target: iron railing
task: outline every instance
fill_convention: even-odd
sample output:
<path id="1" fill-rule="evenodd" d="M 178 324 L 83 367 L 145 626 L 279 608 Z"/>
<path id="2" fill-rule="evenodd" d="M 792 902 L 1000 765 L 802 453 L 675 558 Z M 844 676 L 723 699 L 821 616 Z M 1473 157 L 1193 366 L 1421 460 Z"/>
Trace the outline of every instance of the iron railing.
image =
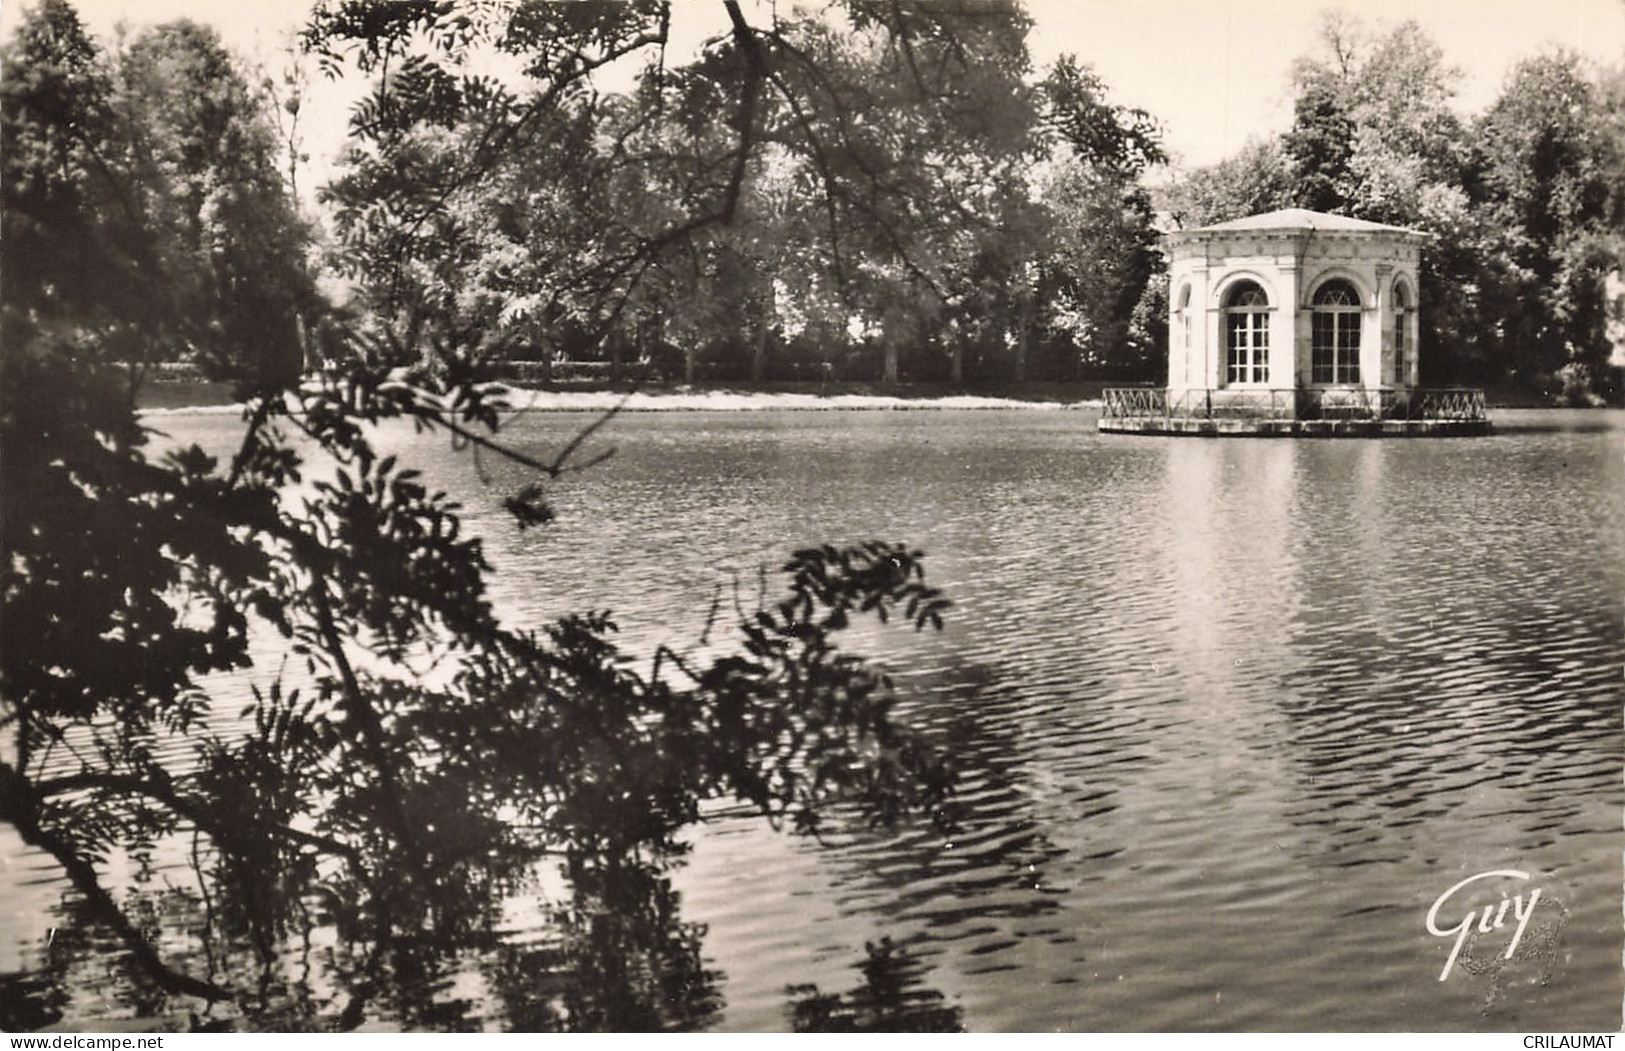
<path id="1" fill-rule="evenodd" d="M 1103 391 L 1105 419 L 1243 419 L 1302 420 L 1325 419 L 1463 421 L 1482 421 L 1486 419 L 1484 391 L 1470 388 L 1365 389 L 1361 388 L 1193 388 L 1172 393 L 1162 388 L 1107 388 Z"/>
<path id="2" fill-rule="evenodd" d="M 1103 389 L 1104 415 L 1109 418 L 1136 419 L 1168 416 L 1167 389 L 1137 387 L 1133 388 L 1107 388 Z"/>
<path id="3" fill-rule="evenodd" d="M 1393 418 L 1405 418 L 1482 421 L 1487 418 L 1484 393 L 1481 389 L 1465 388 L 1438 388 L 1434 389 L 1421 389 L 1413 393 L 1407 409 L 1416 412 L 1417 416 Z"/>

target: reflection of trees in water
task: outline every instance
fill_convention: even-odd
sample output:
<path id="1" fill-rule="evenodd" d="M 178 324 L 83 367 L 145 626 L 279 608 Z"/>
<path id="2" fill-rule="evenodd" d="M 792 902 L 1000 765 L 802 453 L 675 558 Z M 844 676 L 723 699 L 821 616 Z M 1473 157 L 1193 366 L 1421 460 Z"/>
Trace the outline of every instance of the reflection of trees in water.
<path id="1" fill-rule="evenodd" d="M 67 895 L 41 971 L 0 977 L 5 1030 L 32 1030 L 89 1013 L 157 1020 L 155 1028 L 251 1028 L 255 1030 L 353 1030 L 368 1022 L 394 1023 L 410 1030 L 477 1032 L 493 1022 L 519 1032 L 587 1032 L 698 1027 L 721 1009 L 716 973 L 703 967 L 701 924 L 685 923 L 663 862 L 578 856 L 567 864 L 571 882 L 567 901 L 543 909 L 540 944 L 511 944 L 495 928 L 451 945 L 429 932 L 378 945 L 347 939 L 331 915 L 310 903 L 292 906 L 308 923 L 268 955 L 258 953 L 254 933 L 242 920 L 242 903 L 166 887 L 140 887 L 127 895 L 125 910 L 155 942 L 171 950 L 178 963 L 245 992 L 230 1006 L 211 1006 L 201 1018 L 179 1006 L 123 953 L 119 938 L 101 928 L 81 898 Z"/>
<path id="2" fill-rule="evenodd" d="M 43 966 L 32 972 L 0 976 L 0 1030 L 11 1032 L 39 1029 L 82 1014 L 84 1001 L 98 1001 L 138 1017 L 156 1015 L 164 1011 L 166 996 L 124 950 L 119 938 L 94 921 L 92 911 L 76 894 L 65 895 L 54 917 L 56 922 L 41 953 Z M 130 895 L 129 913 L 144 931 L 153 932 L 176 911 L 152 891 Z"/>
<path id="3" fill-rule="evenodd" d="M 866 958 L 857 966 L 863 975 L 863 983 L 845 994 L 823 994 L 816 985 L 790 985 L 792 1019 L 795 1032 L 963 1032 L 962 1010 L 946 1005 L 942 993 L 921 983 L 924 966 L 906 950 L 886 937 L 877 943 L 866 943 Z"/>
<path id="4" fill-rule="evenodd" d="M 1023 918 L 1052 912 L 1060 906 L 1048 873 L 1067 853 L 1053 842 L 1033 804 L 1033 745 L 1022 737 L 1034 728 L 1028 722 L 1035 698 L 1007 686 L 997 670 L 951 649 L 939 654 L 943 666 L 911 683 L 911 694 L 932 696 L 932 704 L 909 712 L 910 724 L 938 741 L 943 752 L 953 757 L 957 792 L 944 808 L 952 828 L 913 835 L 858 836 L 834 853 L 848 880 L 887 889 L 871 906 L 890 924 L 928 914 L 931 925 L 953 924 L 976 918 Z"/>
<path id="5" fill-rule="evenodd" d="M 176 952 L 177 963 L 246 991 L 236 1003 L 193 1011 L 161 990 L 75 895 L 66 896 L 42 968 L 29 974 L 0 976 L 0 1029 L 22 1032 L 55 1025 L 98 1004 L 104 1016 L 144 1019 L 139 1027 L 160 1030 L 350 1031 L 368 1023 L 444 1032 L 479 1031 L 494 1027 L 521 1032 L 655 1031 L 708 1029 L 722 1017 L 721 974 L 704 963 L 704 925 L 685 921 L 669 875 L 675 858 L 577 856 L 563 864 L 569 883 L 565 900 L 543 908 L 535 941 L 494 929 L 458 947 L 436 944 L 430 935 L 398 939 L 383 948 L 342 938 L 329 916 L 309 903 L 300 907 L 311 923 L 266 958 L 252 950 L 253 933 L 240 923 L 240 906 L 172 887 L 141 886 L 127 897 L 126 908 L 150 938 L 166 947 L 190 941 L 193 955 Z M 944 1008 L 942 994 L 923 986 L 924 965 L 887 939 L 870 947 L 862 986 L 844 995 L 822 995 L 811 985 L 791 985 L 791 1012 L 797 1030 L 949 1031 L 961 1028 L 958 1009 Z"/>
<path id="6" fill-rule="evenodd" d="M 516 1031 L 692 1030 L 705 1027 L 719 1015 L 723 1003 L 716 986 L 720 974 L 705 968 L 702 955 L 703 926 L 681 920 L 680 897 L 673 889 L 664 864 L 641 859 L 617 860 L 577 857 L 568 866 L 573 893 L 569 902 L 548 910 L 549 937 L 538 947 L 502 946 L 481 966 L 501 1006 L 507 1027 Z"/>

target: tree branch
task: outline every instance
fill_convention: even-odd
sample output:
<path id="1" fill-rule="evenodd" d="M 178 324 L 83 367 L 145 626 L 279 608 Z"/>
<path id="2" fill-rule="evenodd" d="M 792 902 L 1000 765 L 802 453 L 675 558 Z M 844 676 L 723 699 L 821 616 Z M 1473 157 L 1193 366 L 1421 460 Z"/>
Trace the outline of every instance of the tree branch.
<path id="1" fill-rule="evenodd" d="M 154 948 L 101 885 L 93 864 L 78 852 L 69 837 L 43 826 L 39 819 L 44 801 L 28 779 L 5 763 L 0 761 L 0 819 L 12 824 L 26 843 L 51 855 L 63 868 L 71 883 L 84 899 L 94 916 L 112 928 L 138 963 L 164 991 L 216 1001 L 231 1000 L 233 994 L 220 986 L 173 969 L 163 962 Z"/>
<path id="2" fill-rule="evenodd" d="M 33 788 L 41 800 L 66 793 L 91 790 L 141 796 L 162 804 L 190 821 L 201 830 L 218 839 L 222 831 L 209 813 L 201 805 L 160 784 L 137 777 L 107 773 L 83 772 L 38 782 Z M 290 825 L 261 822 L 250 822 L 255 829 L 276 834 L 344 859 L 361 875 L 366 874 L 359 853 L 353 846 L 327 836 L 299 829 Z M 233 815 L 230 820 L 236 824 L 245 822 L 243 815 Z"/>

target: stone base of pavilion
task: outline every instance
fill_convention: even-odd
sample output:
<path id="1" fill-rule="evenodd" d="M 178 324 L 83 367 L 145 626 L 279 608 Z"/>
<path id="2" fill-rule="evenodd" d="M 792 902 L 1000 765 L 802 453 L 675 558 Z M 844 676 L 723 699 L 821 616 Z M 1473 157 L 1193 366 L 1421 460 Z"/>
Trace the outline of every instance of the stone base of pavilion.
<path id="1" fill-rule="evenodd" d="M 1301 437 L 1433 437 L 1482 435 L 1490 432 L 1482 390 L 1459 388 L 1368 389 L 1354 387 L 1277 389 L 1233 388 L 1167 390 L 1158 388 L 1106 388 L 1098 430 L 1105 433 L 1206 436 Z"/>
<path id="2" fill-rule="evenodd" d="M 1488 420 L 1386 420 L 1364 419 L 1307 420 L 1251 419 L 1194 419 L 1160 418 L 1116 419 L 1102 417 L 1097 424 L 1101 433 L 1195 436 L 1200 437 L 1301 437 L 1350 438 L 1476 436 L 1488 434 L 1492 428 Z"/>

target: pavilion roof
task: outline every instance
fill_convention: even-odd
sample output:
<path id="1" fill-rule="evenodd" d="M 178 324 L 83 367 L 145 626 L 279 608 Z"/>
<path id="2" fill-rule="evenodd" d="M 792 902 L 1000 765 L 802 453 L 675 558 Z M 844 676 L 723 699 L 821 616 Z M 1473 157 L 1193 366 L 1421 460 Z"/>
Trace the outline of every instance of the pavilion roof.
<path id="1" fill-rule="evenodd" d="M 1286 231 L 1309 230 L 1345 232 L 1379 232 L 1417 234 L 1416 230 L 1312 210 L 1294 208 L 1272 211 L 1208 226 L 1178 231 L 1178 233 L 1195 233 L 1241 231 Z"/>

